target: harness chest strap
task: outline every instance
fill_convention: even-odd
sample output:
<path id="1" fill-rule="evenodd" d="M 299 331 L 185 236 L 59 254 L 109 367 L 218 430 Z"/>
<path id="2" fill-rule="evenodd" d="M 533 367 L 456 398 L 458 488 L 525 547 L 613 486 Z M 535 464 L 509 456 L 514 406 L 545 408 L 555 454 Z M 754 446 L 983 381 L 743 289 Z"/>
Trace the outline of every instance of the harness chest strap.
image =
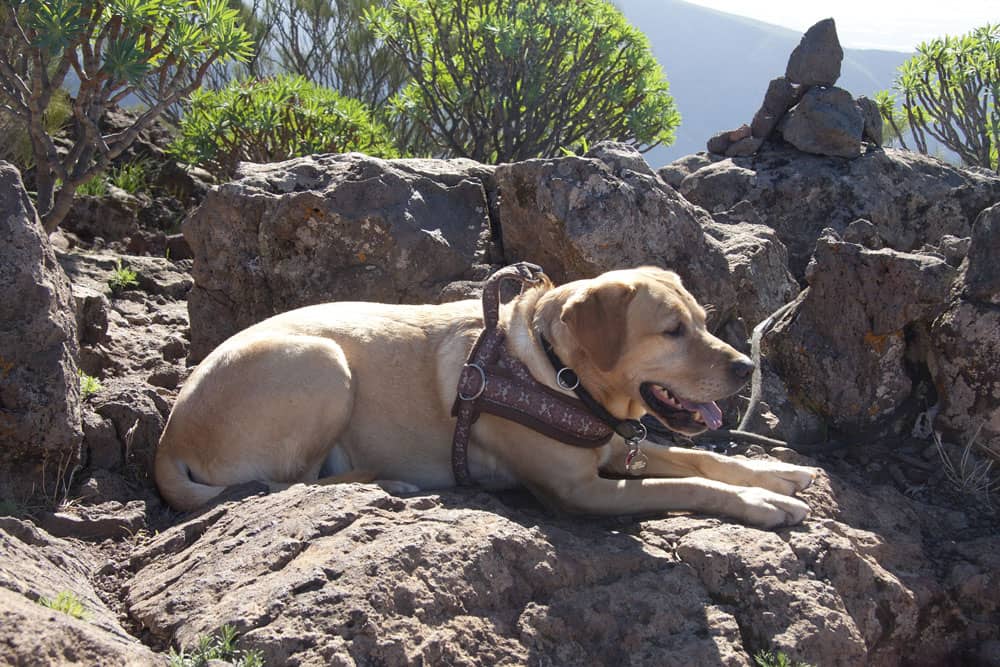
<path id="1" fill-rule="evenodd" d="M 541 272 L 540 266 L 522 262 L 501 269 L 487 280 L 483 288 L 484 328 L 472 350 L 459 378 L 457 396 L 451 412 L 457 419 L 452 446 L 452 461 L 453 473 L 458 484 L 468 486 L 474 484 L 468 469 L 468 446 L 472 426 L 482 411 L 519 423 L 565 444 L 595 449 L 609 441 L 614 432 L 609 426 L 589 411 L 583 402 L 554 390 L 536 381 L 524 365 L 508 353 L 504 344 L 506 334 L 498 327 L 500 298 L 499 291 L 502 280 L 512 279 L 525 283 L 536 282 Z"/>

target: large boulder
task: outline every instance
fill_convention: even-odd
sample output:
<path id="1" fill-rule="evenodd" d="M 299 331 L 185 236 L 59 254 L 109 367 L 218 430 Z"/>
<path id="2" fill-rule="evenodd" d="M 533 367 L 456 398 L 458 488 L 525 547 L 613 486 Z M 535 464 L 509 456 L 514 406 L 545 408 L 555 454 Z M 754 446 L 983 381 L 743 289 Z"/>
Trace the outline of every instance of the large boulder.
<path id="1" fill-rule="evenodd" d="M 776 310 L 793 299 L 801 290 L 788 269 L 787 251 L 773 230 L 763 225 L 741 221 L 730 224 L 709 223 L 706 227 L 706 233 L 720 243 L 727 259 L 732 277 L 732 283 L 737 295 L 736 315 L 744 322 L 746 333 Z"/>
<path id="2" fill-rule="evenodd" d="M 909 400 L 914 388 L 907 361 L 908 343 L 922 325 L 925 329 L 944 308 L 957 270 L 935 256 L 900 253 L 889 249 L 872 250 L 825 235 L 819 241 L 807 275 L 809 286 L 799 296 L 794 307 L 779 319 L 762 341 L 762 353 L 788 389 L 788 395 L 796 411 L 808 411 L 818 416 L 824 425 L 844 434 L 908 431 L 922 405 L 912 405 Z M 808 441 L 820 437 L 821 433 L 782 433 L 791 439 Z M 774 398 L 769 399 L 770 408 L 777 410 Z"/>
<path id="3" fill-rule="evenodd" d="M 784 140 L 804 152 L 833 157 L 856 158 L 861 154 L 863 129 L 865 125 L 865 117 L 849 92 L 838 87 L 812 87 L 804 94 L 799 102 L 784 115 L 778 126 Z"/>
<path id="4" fill-rule="evenodd" d="M 195 286 L 188 298 L 192 329 L 191 356 L 196 361 L 233 333 L 277 313 L 310 304 L 340 300 L 365 300 L 398 303 L 436 302 L 443 287 L 454 281 L 480 277 L 472 267 L 490 261 L 491 215 L 495 202 L 491 168 L 468 160 L 381 160 L 356 153 L 305 157 L 269 165 L 243 164 L 233 182 L 215 188 L 182 227 L 193 252 Z"/>
<path id="5" fill-rule="evenodd" d="M 835 22 L 831 17 L 820 21 L 809 28 L 791 54 L 787 63 L 785 77 L 793 83 L 808 86 L 833 86 L 841 74 L 841 65 L 844 54 L 837 35 Z"/>
<path id="6" fill-rule="evenodd" d="M 281 493 L 218 506 L 163 532 L 132 556 L 135 574 L 127 588 L 127 610 L 153 641 L 183 644 L 227 622 L 236 626 L 245 645 L 261 650 L 268 664 L 427 664 L 752 665 L 750 654 L 762 649 L 779 650 L 798 660 L 825 665 L 890 665 L 919 652 L 931 662 L 942 660 L 976 632 L 958 610 L 964 602 L 942 585 L 925 553 L 918 524 L 934 529 L 937 516 L 883 486 L 859 492 L 824 475 L 805 495 L 815 514 L 800 526 L 773 534 L 704 516 L 577 520 L 549 514 L 514 493 L 503 499 L 477 492 L 453 492 L 402 499 L 390 497 L 375 486 L 296 486 Z M 969 576 L 988 576 L 989 560 L 968 560 Z M 928 619 L 951 618 L 946 627 Z M 995 628 L 977 639 L 997 637 Z"/>
<path id="7" fill-rule="evenodd" d="M 702 304 L 714 304 L 718 322 L 724 320 L 736 304 L 724 251 L 715 240 L 705 235 L 704 228 L 712 219 L 652 173 L 622 167 L 621 160 L 607 162 L 595 157 L 565 157 L 554 159 L 539 159 L 498 166 L 496 176 L 500 197 L 499 208 L 505 255 L 508 261 L 526 260 L 540 264 L 557 283 L 594 276 L 608 270 L 652 264 L 676 271 Z"/>
<path id="8" fill-rule="evenodd" d="M 76 359 L 78 354 L 77 328 L 74 302 L 68 279 L 58 264 L 17 170 L 10 164 L 0 162 L 0 500 L 45 495 L 51 499 L 57 496 L 79 462 L 81 438 L 80 393 Z"/>
<path id="9" fill-rule="evenodd" d="M 752 208 L 758 214 L 758 221 L 774 229 L 788 250 L 791 272 L 800 280 L 822 230 L 829 227 L 842 234 L 849 224 L 861 218 L 869 220 L 889 248 L 909 253 L 926 245 L 938 246 L 943 236 L 970 237 L 974 220 L 981 211 L 1000 200 L 1000 177 L 989 173 L 956 168 L 934 158 L 896 149 L 870 150 L 854 160 L 819 157 L 787 148 L 761 151 L 753 158 L 732 158 L 710 163 L 684 178 L 679 188 L 684 197 L 715 215 L 739 206 Z"/>
<path id="10" fill-rule="evenodd" d="M 941 400 L 936 425 L 946 431 L 963 446 L 974 440 L 1000 457 L 1000 333 L 1000 253 L 1000 203 L 983 211 L 976 219 L 972 234 L 972 242 L 959 280 L 947 309 L 934 323 L 932 333 L 934 363 L 932 369 Z"/>

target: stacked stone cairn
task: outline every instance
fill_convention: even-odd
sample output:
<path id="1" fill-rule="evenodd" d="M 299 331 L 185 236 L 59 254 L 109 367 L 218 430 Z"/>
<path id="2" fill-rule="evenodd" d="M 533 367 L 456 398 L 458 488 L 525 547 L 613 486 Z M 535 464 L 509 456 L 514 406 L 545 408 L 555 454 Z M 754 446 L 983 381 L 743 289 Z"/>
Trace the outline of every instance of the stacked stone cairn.
<path id="1" fill-rule="evenodd" d="M 730 157 L 754 155 L 766 141 L 777 136 L 803 152 L 834 157 L 855 158 L 861 155 L 864 140 L 880 146 L 882 142 L 882 118 L 874 101 L 864 96 L 855 99 L 849 91 L 835 86 L 841 72 L 843 53 L 832 17 L 816 23 L 808 30 L 790 56 L 785 75 L 772 80 L 769 84 L 762 104 L 749 125 L 716 134 L 706 143 L 709 152 Z"/>

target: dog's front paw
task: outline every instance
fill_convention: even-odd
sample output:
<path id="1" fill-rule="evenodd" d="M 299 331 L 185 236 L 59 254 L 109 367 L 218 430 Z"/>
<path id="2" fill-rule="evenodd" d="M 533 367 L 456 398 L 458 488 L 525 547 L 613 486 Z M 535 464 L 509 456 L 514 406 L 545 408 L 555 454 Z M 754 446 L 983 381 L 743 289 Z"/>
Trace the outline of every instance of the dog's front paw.
<path id="1" fill-rule="evenodd" d="M 760 527 L 769 529 L 787 525 L 794 525 L 800 523 L 809 513 L 809 507 L 803 502 L 795 498 L 773 492 L 763 488 L 748 487 L 740 490 L 737 494 L 741 503 L 737 516 L 746 522 Z"/>
<path id="2" fill-rule="evenodd" d="M 752 472 L 747 485 L 759 487 L 784 495 L 790 496 L 810 486 L 818 475 L 818 469 L 780 462 L 755 460 L 746 461 Z"/>

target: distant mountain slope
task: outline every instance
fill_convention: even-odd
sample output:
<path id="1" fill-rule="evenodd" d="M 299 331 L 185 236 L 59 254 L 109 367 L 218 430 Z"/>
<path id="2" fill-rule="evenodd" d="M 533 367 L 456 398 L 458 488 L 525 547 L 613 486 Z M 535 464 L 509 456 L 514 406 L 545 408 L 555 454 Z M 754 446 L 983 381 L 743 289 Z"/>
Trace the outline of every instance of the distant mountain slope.
<path id="1" fill-rule="evenodd" d="M 800 32 L 675 0 L 614 0 L 625 16 L 648 36 L 653 52 L 663 67 L 682 118 L 675 143 L 669 147 L 659 147 L 644 155 L 653 167 L 659 167 L 679 157 L 705 149 L 705 142 L 714 133 L 748 123 L 760 105 L 769 80 L 784 74 L 789 54 L 803 36 Z M 872 95 L 879 90 L 890 88 L 898 66 L 908 58 L 909 54 L 891 51 L 846 49 L 839 85 L 855 95 Z M 816 21 L 829 17 L 831 9 L 816 14 Z"/>

